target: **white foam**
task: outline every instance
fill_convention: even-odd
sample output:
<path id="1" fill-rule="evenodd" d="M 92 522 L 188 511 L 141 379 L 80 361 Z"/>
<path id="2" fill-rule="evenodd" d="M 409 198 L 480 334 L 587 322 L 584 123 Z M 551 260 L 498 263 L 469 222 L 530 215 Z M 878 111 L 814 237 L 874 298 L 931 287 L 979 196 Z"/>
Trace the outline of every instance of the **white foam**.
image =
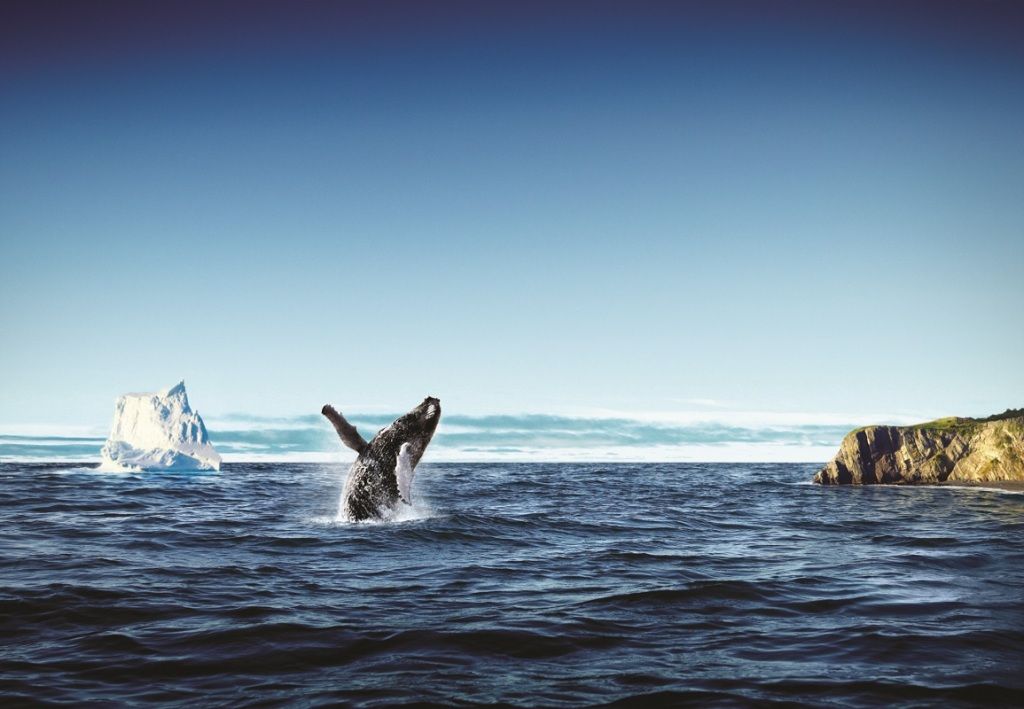
<path id="1" fill-rule="evenodd" d="M 935 485 L 930 487 L 934 487 L 942 489 L 966 490 L 992 492 L 1013 495 L 1019 495 L 1024 494 L 1024 490 L 1013 490 L 997 487 L 993 487 L 969 485 Z"/>
<path id="2" fill-rule="evenodd" d="M 424 503 L 418 501 L 411 506 L 400 502 L 397 507 L 385 511 L 382 518 L 370 519 L 356 521 L 350 520 L 342 515 L 327 516 L 325 515 L 309 518 L 309 523 L 319 526 L 383 525 L 407 524 L 437 517 L 436 511 Z"/>

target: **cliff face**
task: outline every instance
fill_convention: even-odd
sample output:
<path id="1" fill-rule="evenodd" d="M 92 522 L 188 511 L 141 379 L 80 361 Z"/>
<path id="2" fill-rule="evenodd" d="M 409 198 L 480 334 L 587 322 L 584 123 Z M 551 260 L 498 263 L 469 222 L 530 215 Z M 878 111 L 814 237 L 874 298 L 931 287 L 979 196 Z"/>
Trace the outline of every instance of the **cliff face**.
<path id="1" fill-rule="evenodd" d="M 821 484 L 927 484 L 947 481 L 975 482 L 1024 481 L 1024 410 L 1017 410 L 985 419 L 949 418 L 915 426 L 870 426 L 847 434 L 835 458 L 814 476 L 814 482 Z"/>

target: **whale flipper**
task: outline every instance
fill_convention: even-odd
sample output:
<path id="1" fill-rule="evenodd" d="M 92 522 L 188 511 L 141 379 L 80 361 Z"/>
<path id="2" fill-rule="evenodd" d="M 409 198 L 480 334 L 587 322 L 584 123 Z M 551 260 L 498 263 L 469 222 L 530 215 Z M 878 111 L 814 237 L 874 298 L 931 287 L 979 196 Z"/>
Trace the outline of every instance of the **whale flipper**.
<path id="1" fill-rule="evenodd" d="M 328 404 L 323 407 L 321 413 L 332 423 L 342 442 L 348 447 L 354 450 L 358 453 L 362 453 L 366 449 L 368 444 L 358 432 L 356 428 L 349 423 L 338 411 Z"/>
<path id="2" fill-rule="evenodd" d="M 408 443 L 403 443 L 397 457 L 395 472 L 397 480 L 398 490 L 403 502 L 411 505 L 411 489 L 414 472 L 414 466 L 411 453 L 412 446 Z"/>

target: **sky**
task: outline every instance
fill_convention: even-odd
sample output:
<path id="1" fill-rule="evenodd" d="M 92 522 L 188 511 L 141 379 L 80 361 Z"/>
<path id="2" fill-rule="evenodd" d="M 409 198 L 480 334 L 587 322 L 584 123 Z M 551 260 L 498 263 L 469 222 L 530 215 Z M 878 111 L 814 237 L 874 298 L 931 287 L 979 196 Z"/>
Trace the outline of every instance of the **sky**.
<path id="1" fill-rule="evenodd" d="M 192 403 L 205 417 L 302 420 L 327 402 L 371 417 L 406 411 L 427 395 L 440 396 L 447 417 L 538 416 L 728 426 L 740 417 L 751 430 L 793 423 L 813 427 L 993 413 L 1024 404 L 1024 6 L 1013 2 L 418 3 L 44 2 L 0 6 L 0 431 L 104 429 L 118 394 L 187 383 Z"/>

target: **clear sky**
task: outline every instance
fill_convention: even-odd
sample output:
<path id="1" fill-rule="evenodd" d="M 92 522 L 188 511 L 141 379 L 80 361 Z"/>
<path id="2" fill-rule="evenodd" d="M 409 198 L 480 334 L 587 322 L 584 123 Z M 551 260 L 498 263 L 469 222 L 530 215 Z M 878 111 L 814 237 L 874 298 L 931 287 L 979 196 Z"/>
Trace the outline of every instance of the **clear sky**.
<path id="1" fill-rule="evenodd" d="M 200 412 L 292 416 L 315 413 L 326 400 L 353 411 L 403 411 L 431 393 L 453 414 L 717 411 L 839 412 L 863 416 L 986 414 L 1024 403 L 1024 6 L 1015 2 L 401 3 L 5 3 L 0 8 L 0 424 L 107 425 L 115 396 L 185 381 Z"/>

